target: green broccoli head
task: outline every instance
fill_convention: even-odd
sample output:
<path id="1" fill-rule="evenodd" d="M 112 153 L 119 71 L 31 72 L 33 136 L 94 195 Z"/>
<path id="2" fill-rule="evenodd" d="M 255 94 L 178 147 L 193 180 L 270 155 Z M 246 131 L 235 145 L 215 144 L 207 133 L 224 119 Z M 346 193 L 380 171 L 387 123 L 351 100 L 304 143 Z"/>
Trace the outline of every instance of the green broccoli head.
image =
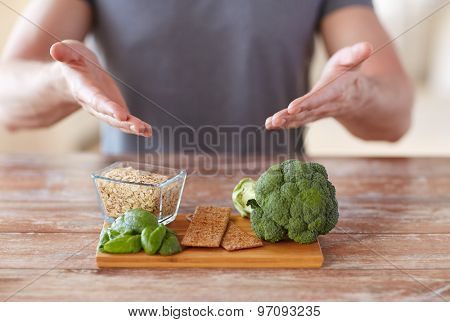
<path id="1" fill-rule="evenodd" d="M 250 218 L 251 218 L 251 225 L 253 230 L 258 237 L 267 241 L 274 243 L 284 239 L 287 237 L 287 233 L 285 229 L 274 221 L 269 217 L 265 215 L 263 211 L 260 207 L 257 207 L 252 210 Z"/>
<path id="2" fill-rule="evenodd" d="M 289 238 L 301 243 L 310 243 L 315 241 L 318 235 L 325 234 L 336 226 L 338 219 L 338 206 L 335 194 L 335 188 L 328 180 L 326 169 L 318 163 L 302 163 L 297 160 L 288 160 L 270 168 L 260 176 L 255 186 L 255 198 L 264 215 L 288 232 Z"/>

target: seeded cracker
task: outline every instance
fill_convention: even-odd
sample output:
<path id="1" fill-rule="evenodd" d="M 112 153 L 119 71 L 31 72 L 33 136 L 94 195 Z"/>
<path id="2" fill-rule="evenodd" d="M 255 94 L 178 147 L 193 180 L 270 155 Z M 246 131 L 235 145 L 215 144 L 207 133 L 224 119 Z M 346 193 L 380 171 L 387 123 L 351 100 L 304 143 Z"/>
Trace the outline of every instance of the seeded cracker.
<path id="1" fill-rule="evenodd" d="M 228 251 L 232 251 L 242 249 L 253 248 L 263 246 L 263 242 L 251 234 L 245 232 L 235 224 L 230 221 L 227 229 L 221 243 L 221 246 Z"/>
<path id="2" fill-rule="evenodd" d="M 219 247 L 223 236 L 227 228 L 231 212 L 231 208 L 206 206 L 198 206 L 195 211 L 194 216 L 181 243 L 183 246 L 206 247 Z"/>

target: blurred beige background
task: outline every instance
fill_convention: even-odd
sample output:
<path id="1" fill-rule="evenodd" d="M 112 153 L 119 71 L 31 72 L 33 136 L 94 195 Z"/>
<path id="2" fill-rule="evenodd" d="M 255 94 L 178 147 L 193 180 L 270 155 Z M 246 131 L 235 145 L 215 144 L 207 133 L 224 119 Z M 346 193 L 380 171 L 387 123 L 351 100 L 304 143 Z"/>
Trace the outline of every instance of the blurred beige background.
<path id="1" fill-rule="evenodd" d="M 354 138 L 332 119 L 325 119 L 310 125 L 306 137 L 306 145 L 309 153 L 314 156 L 325 155 L 375 155 L 424 156 L 428 155 L 439 156 L 450 156 L 450 59 L 450 7 L 447 7 L 396 41 L 395 45 L 416 87 L 416 98 L 412 129 L 399 143 L 367 142 Z M 0 128 L 0 152 L 27 152 L 56 153 L 80 151 L 98 151 L 98 122 L 86 113 L 79 111 L 63 121 L 48 129 L 10 133 Z M 376 10 L 385 27 L 393 37 L 403 32 L 441 4 L 444 0 L 373 0 Z M 0 4 L 0 51 L 15 21 L 19 19 L 16 14 Z M 311 80 L 317 79 L 326 58 L 319 38 L 311 72 Z M 2 0 L 21 12 L 29 0 Z"/>

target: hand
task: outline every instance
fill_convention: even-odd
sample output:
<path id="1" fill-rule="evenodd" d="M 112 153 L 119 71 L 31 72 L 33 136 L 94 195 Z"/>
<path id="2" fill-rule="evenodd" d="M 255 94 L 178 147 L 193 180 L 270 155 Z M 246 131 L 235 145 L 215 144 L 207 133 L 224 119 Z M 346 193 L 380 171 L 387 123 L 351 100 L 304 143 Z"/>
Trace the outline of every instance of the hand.
<path id="1" fill-rule="evenodd" d="M 319 80 L 309 93 L 291 102 L 288 107 L 278 112 L 267 119 L 265 123 L 266 129 L 296 128 L 317 120 L 328 117 L 337 117 L 335 118 L 350 116 L 358 112 L 358 110 L 364 107 L 365 77 L 359 70 L 359 66 L 363 61 L 369 57 L 373 50 L 371 45 L 366 42 L 360 42 L 350 47 L 346 47 L 339 50 L 330 58 L 325 67 Z"/>
<path id="2" fill-rule="evenodd" d="M 100 120 L 127 133 L 149 137 L 151 134 L 151 129 L 150 125 L 131 115 L 121 94 L 115 82 L 109 74 L 102 69 L 95 54 L 82 43 L 74 40 L 67 40 L 53 44 L 50 50 L 50 53 L 53 59 L 59 62 L 60 67 L 68 86 L 68 90 L 78 104 L 85 110 Z"/>

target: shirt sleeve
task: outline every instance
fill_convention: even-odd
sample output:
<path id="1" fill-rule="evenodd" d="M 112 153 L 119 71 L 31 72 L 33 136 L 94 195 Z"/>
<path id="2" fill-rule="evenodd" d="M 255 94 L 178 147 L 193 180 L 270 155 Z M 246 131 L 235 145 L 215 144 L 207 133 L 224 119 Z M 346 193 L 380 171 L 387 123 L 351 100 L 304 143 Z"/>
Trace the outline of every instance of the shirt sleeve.
<path id="1" fill-rule="evenodd" d="M 332 12 L 347 6 L 356 5 L 361 5 L 373 8 L 372 0 L 325 0 L 322 2 L 321 15 L 322 18 Z"/>

